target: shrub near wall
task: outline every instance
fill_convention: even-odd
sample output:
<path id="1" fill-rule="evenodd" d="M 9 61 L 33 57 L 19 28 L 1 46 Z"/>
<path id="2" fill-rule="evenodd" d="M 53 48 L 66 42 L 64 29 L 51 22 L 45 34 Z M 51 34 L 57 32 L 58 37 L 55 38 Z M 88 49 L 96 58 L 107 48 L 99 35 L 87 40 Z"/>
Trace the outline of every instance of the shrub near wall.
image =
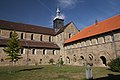
<path id="1" fill-rule="evenodd" d="M 111 69 L 111 70 L 116 72 L 120 72 L 120 57 L 119 57 L 115 59 L 113 59 L 110 63 L 109 61 L 108 65 Z"/>

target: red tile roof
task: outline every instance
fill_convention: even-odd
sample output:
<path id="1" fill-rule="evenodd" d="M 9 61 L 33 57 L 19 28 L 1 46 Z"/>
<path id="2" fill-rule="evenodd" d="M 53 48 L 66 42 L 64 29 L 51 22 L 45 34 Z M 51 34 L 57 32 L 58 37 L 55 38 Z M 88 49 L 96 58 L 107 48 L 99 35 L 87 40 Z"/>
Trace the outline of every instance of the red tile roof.
<path id="1" fill-rule="evenodd" d="M 108 19 L 101 22 L 98 22 L 98 23 L 88 27 L 75 34 L 74 36 L 64 42 L 64 44 L 76 41 L 82 39 L 86 38 L 100 34 L 111 31 L 118 29 L 120 29 L 120 13 L 119 15 L 113 16 L 113 17 Z"/>

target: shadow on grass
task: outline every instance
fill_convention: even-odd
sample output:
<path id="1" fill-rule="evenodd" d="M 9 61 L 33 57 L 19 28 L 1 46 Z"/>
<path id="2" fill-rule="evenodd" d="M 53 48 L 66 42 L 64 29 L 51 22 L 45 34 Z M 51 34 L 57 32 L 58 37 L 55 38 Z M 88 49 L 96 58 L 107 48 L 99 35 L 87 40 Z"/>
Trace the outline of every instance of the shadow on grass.
<path id="1" fill-rule="evenodd" d="M 108 74 L 108 76 L 95 79 L 93 80 L 120 80 L 120 75 L 118 75 Z"/>
<path id="2" fill-rule="evenodd" d="M 18 72 L 24 71 L 28 71 L 37 70 L 43 69 L 43 67 L 39 68 L 33 68 L 27 69 L 29 68 L 20 70 Z"/>

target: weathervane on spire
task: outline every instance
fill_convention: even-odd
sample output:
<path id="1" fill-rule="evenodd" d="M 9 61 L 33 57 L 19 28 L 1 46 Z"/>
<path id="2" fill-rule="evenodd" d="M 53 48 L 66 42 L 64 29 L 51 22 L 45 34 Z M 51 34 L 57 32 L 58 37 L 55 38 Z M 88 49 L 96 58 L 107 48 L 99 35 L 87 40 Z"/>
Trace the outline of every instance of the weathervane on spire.
<path id="1" fill-rule="evenodd" d="M 56 15 L 54 19 L 54 20 L 57 19 L 62 19 L 63 20 L 64 19 L 61 14 L 60 10 L 57 6 Z"/>

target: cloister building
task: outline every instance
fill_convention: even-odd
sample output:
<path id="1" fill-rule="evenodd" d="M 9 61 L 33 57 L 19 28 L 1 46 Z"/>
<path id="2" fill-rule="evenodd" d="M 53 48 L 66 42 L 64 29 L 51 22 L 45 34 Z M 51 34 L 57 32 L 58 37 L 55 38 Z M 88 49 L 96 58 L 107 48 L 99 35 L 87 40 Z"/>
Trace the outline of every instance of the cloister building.
<path id="1" fill-rule="evenodd" d="M 86 65 L 87 62 L 92 61 L 94 66 L 106 66 L 108 62 L 112 59 L 116 58 L 116 57 L 120 56 L 120 15 L 113 16 L 113 17 L 108 19 L 101 22 L 99 22 L 96 20 L 95 24 L 92 25 L 87 27 L 84 29 L 79 31 L 77 27 L 75 26 L 73 22 L 69 22 L 68 24 L 64 25 L 64 19 L 61 15 L 61 13 L 59 9 L 57 9 L 55 18 L 53 20 L 53 28 L 49 28 L 41 26 L 39 26 L 28 24 L 21 23 L 8 21 L 2 20 L 0 20 L 0 66 L 5 66 L 9 64 L 9 61 L 4 59 L 7 57 L 7 56 L 3 50 L 7 45 L 7 43 L 13 31 L 16 31 L 17 35 L 18 34 L 20 41 L 20 43 L 22 46 L 20 50 L 19 54 L 21 54 L 23 58 L 19 60 L 16 64 L 19 65 L 44 65 L 49 64 L 49 60 L 52 59 L 54 60 L 54 64 L 56 64 L 61 60 L 63 60 L 65 65 L 75 65 L 82 66 Z"/>

